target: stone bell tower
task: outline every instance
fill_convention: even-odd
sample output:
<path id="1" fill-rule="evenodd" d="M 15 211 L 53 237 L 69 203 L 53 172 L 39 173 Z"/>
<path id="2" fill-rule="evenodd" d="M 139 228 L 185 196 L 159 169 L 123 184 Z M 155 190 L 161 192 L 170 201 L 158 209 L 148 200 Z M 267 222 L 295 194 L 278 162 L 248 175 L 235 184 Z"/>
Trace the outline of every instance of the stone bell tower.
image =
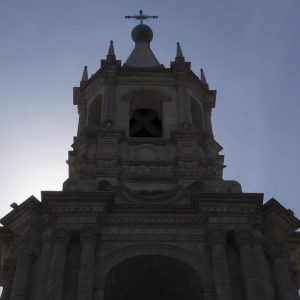
<path id="1" fill-rule="evenodd" d="M 216 103 L 216 91 L 210 90 L 202 69 L 198 78 L 184 57 L 178 42 L 175 59 L 166 67 L 160 63 L 149 46 L 153 36 L 152 28 L 142 23 L 148 17 L 141 13 L 134 17 L 142 22 L 132 30 L 132 38 L 135 45 L 125 64 L 116 59 L 113 42 L 110 43 L 109 50 L 98 71 L 90 77 L 85 66 L 80 86 L 74 88 L 74 101 L 79 113 L 78 131 L 68 158 L 69 176 L 63 185 L 63 191 L 52 192 L 44 191 L 40 201 L 32 196 L 19 205 L 14 204 L 11 212 L 1 219 L 0 238 L 0 283 L 4 287 L 1 300 L 141 300 L 266 300 L 298 300 L 299 278 L 300 235 L 297 231 L 300 221 L 274 198 L 263 204 L 263 194 L 243 193 L 239 182 L 223 180 L 224 157 L 219 152 L 223 149 L 214 138 L 210 115 Z"/>
<path id="2" fill-rule="evenodd" d="M 116 58 L 112 41 L 106 59 L 101 61 L 101 69 L 89 79 L 86 67 L 79 87 L 74 89 L 74 104 L 78 106 L 79 118 L 78 133 L 74 140 L 73 149 L 69 154 L 69 178 L 64 184 L 64 191 L 98 191 L 108 185 L 152 193 L 156 191 L 166 191 L 179 186 L 183 187 L 201 180 L 201 190 L 209 192 L 241 192 L 240 185 L 236 182 L 223 180 L 222 175 L 224 158 L 219 153 L 222 148 L 214 139 L 211 123 L 211 112 L 215 105 L 216 91 L 210 90 L 202 70 L 200 79 L 190 70 L 190 63 L 186 62 L 178 42 L 176 56 L 170 67 L 166 68 L 158 62 L 150 47 L 153 34 L 151 28 L 144 24 L 140 24 L 133 29 L 132 36 L 135 46 L 127 61 L 122 65 Z"/>

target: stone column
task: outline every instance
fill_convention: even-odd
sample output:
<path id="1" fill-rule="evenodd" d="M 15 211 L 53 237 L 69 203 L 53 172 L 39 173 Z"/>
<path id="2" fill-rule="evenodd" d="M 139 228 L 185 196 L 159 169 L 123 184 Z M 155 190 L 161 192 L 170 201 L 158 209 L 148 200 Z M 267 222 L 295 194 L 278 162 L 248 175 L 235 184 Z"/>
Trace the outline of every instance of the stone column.
<path id="1" fill-rule="evenodd" d="M 271 257 L 272 261 L 276 284 L 278 296 L 278 300 L 293 300 L 297 299 L 293 286 L 292 282 L 291 273 L 289 267 L 289 257 L 287 247 L 285 243 L 281 241 L 275 240 L 271 240 L 273 241 L 269 241 L 268 246 L 269 253 Z"/>
<path id="2" fill-rule="evenodd" d="M 31 239 L 28 237 L 24 237 L 24 239 L 19 243 L 17 251 L 18 255 L 15 272 L 11 291 L 10 300 L 24 300 L 28 299 L 28 294 L 27 296 L 28 291 L 29 283 L 31 276 L 31 271 L 33 255 L 33 245 Z"/>
<path id="3" fill-rule="evenodd" d="M 81 233 L 81 252 L 79 272 L 77 300 L 93 300 L 94 289 L 95 261 L 95 248 L 97 240 L 96 234 L 93 229 L 84 229 Z"/>
<path id="4" fill-rule="evenodd" d="M 3 290 L 1 296 L 1 300 L 9 300 L 10 295 L 13 281 L 13 278 L 15 270 L 16 264 L 15 260 L 10 259 L 6 259 L 4 263 L 3 270 Z"/>
<path id="5" fill-rule="evenodd" d="M 211 247 L 211 253 L 213 270 L 214 276 L 215 286 L 216 300 L 231 300 L 232 296 L 230 280 L 227 260 L 225 247 L 226 239 L 225 232 L 219 231 L 215 231 L 211 233 L 209 242 Z"/>
<path id="6" fill-rule="evenodd" d="M 270 263 L 269 263 L 264 250 L 263 245 L 263 240 L 264 238 L 262 234 L 258 231 L 257 230 L 254 234 L 254 250 L 259 281 L 260 288 L 262 295 L 262 299 L 267 300 L 276 300 L 276 293 L 274 288 L 274 284 L 271 272 Z"/>
<path id="7" fill-rule="evenodd" d="M 52 232 L 49 230 L 44 232 L 42 236 L 42 247 L 41 251 L 39 264 L 37 273 L 38 273 L 37 280 L 38 284 L 35 286 L 34 290 L 33 299 L 35 300 L 39 300 L 44 298 L 47 281 L 50 262 L 52 249 Z"/>
<path id="8" fill-rule="evenodd" d="M 62 300 L 62 295 L 64 283 L 64 278 L 65 266 L 67 250 L 68 244 L 69 246 L 70 238 L 69 233 L 64 229 L 60 229 L 55 233 L 54 238 L 54 242 L 51 259 L 46 290 L 46 300 Z"/>
<path id="9" fill-rule="evenodd" d="M 261 299 L 261 293 L 257 279 L 258 273 L 257 273 L 255 257 L 253 249 L 253 239 L 251 233 L 247 231 L 242 231 L 237 234 L 237 243 L 239 247 L 239 250 L 243 275 L 243 277 L 245 292 L 246 300 L 256 300 Z"/>

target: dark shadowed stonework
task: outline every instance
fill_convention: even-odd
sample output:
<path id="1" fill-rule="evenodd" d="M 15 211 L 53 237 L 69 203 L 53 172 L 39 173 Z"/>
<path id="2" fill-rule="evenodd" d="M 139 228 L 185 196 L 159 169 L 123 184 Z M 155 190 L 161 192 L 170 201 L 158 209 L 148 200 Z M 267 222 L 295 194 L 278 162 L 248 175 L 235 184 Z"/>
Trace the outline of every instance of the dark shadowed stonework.
<path id="1" fill-rule="evenodd" d="M 263 204 L 263 194 L 243 193 L 239 182 L 223 180 L 224 157 L 218 153 L 223 149 L 214 138 L 211 122 L 211 112 L 215 105 L 216 91 L 210 90 L 202 70 L 200 78 L 191 71 L 189 62 L 185 61 L 179 43 L 175 59 L 168 68 L 160 64 L 151 49 L 149 33 L 140 26 L 134 31 L 135 47 L 123 66 L 116 58 L 112 41 L 99 70 L 89 78 L 86 67 L 79 87 L 74 87 L 74 101 L 79 113 L 78 132 L 68 157 L 69 177 L 64 184 L 62 192 L 42 192 L 41 202 L 32 196 L 1 219 L 0 238 L 0 281 L 4 288 L 1 300 L 233 300 L 296 300 L 299 286 L 299 257 L 300 235 L 296 232 L 300 224 L 292 212 L 273 199 Z"/>

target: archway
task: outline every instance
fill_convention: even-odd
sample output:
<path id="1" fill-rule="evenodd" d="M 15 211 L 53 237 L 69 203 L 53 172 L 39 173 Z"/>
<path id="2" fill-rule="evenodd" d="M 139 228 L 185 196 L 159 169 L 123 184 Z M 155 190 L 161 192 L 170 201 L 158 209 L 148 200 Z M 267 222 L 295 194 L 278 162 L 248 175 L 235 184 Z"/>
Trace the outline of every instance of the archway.
<path id="1" fill-rule="evenodd" d="M 126 299 L 131 300 L 202 300 L 200 279 L 194 269 L 185 263 L 175 258 L 161 255 L 144 255 L 129 258 L 121 262 L 113 268 L 107 276 L 104 292 L 104 300 L 122 300 Z"/>

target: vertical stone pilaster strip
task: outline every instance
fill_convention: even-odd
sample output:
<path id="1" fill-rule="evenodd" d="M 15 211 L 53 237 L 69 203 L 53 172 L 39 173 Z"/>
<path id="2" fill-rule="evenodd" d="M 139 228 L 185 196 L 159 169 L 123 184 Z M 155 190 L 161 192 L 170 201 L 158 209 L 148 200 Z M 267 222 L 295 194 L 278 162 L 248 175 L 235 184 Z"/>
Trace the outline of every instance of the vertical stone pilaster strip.
<path id="1" fill-rule="evenodd" d="M 230 279 L 227 260 L 225 247 L 226 239 L 225 232 L 219 231 L 213 231 L 209 238 L 209 243 L 211 247 L 211 253 L 213 270 L 215 285 L 216 300 L 231 300 L 232 298 Z"/>
<path id="2" fill-rule="evenodd" d="M 38 267 L 38 283 L 35 288 L 33 296 L 33 300 L 39 300 L 44 298 L 47 282 L 48 274 L 50 263 L 52 248 L 52 232 L 50 231 L 46 231 L 42 236 L 42 247 L 40 257 L 40 263 Z"/>
<path id="3" fill-rule="evenodd" d="M 64 229 L 60 229 L 55 233 L 54 238 L 54 242 L 51 259 L 46 289 L 46 300 L 62 300 L 62 295 L 64 283 L 64 278 L 65 268 L 67 249 L 70 241 L 70 237 L 68 232 Z"/>
<path id="4" fill-rule="evenodd" d="M 179 127 L 184 128 L 186 129 L 190 127 L 192 122 L 191 121 L 190 105 L 189 101 L 187 91 L 185 84 L 185 76 L 187 76 L 183 73 L 179 73 L 179 72 L 175 75 L 177 75 L 176 86 L 177 84 L 177 97 L 178 117 L 178 123 Z"/>
<path id="5" fill-rule="evenodd" d="M 114 113 L 115 107 L 114 109 L 115 95 L 115 85 L 116 71 L 113 67 L 113 69 L 107 70 L 106 73 L 105 83 L 106 83 L 103 100 L 104 102 L 103 106 L 104 108 L 104 113 L 103 111 L 104 119 L 104 124 L 107 128 L 111 127 L 113 122 L 114 122 Z"/>
<path id="6" fill-rule="evenodd" d="M 287 248 L 284 242 L 276 240 L 272 240 L 274 241 L 269 241 L 268 246 L 269 253 L 271 257 L 272 261 L 275 278 L 278 296 L 278 300 L 293 300 L 297 299 L 293 286 L 292 282 L 291 273 L 289 267 L 289 258 Z"/>
<path id="7" fill-rule="evenodd" d="M 204 112 L 206 129 L 207 134 L 211 137 L 213 137 L 213 132 L 212 128 L 211 115 L 212 108 L 210 107 L 206 107 Z"/>
<path id="8" fill-rule="evenodd" d="M 78 287 L 77 296 L 77 300 L 94 300 L 94 283 L 95 269 L 94 271 L 95 263 L 95 248 L 97 240 L 97 237 L 93 229 L 84 229 L 81 233 L 81 252 L 79 272 Z"/>
<path id="9" fill-rule="evenodd" d="M 239 247 L 239 250 L 242 268 L 243 277 L 245 292 L 246 300 L 257 300 L 262 299 L 257 278 L 258 274 L 257 272 L 256 265 L 255 257 L 253 247 L 253 238 L 250 232 L 246 231 L 242 231 L 237 234 L 237 243 Z"/>
<path id="10" fill-rule="evenodd" d="M 81 98 L 79 103 L 78 104 L 78 112 L 79 116 L 78 127 L 77 135 L 78 137 L 83 135 L 86 127 L 86 118 L 87 118 L 86 114 L 87 114 L 85 98 Z"/>
<path id="11" fill-rule="evenodd" d="M 276 300 L 276 292 L 274 286 L 274 284 L 271 272 L 270 264 L 268 261 L 265 251 L 264 252 L 263 241 L 264 238 L 261 232 L 256 231 L 254 234 L 254 251 L 256 259 L 256 263 L 259 280 L 258 284 L 260 285 L 260 289 L 262 293 L 262 299 L 267 300 Z"/>
<path id="12" fill-rule="evenodd" d="M 18 255 L 14 277 L 11 291 L 10 300 L 24 300 L 28 299 L 28 290 L 30 278 L 30 273 L 32 265 L 33 251 L 31 242 L 30 238 L 25 238 L 19 244 L 17 249 Z"/>

